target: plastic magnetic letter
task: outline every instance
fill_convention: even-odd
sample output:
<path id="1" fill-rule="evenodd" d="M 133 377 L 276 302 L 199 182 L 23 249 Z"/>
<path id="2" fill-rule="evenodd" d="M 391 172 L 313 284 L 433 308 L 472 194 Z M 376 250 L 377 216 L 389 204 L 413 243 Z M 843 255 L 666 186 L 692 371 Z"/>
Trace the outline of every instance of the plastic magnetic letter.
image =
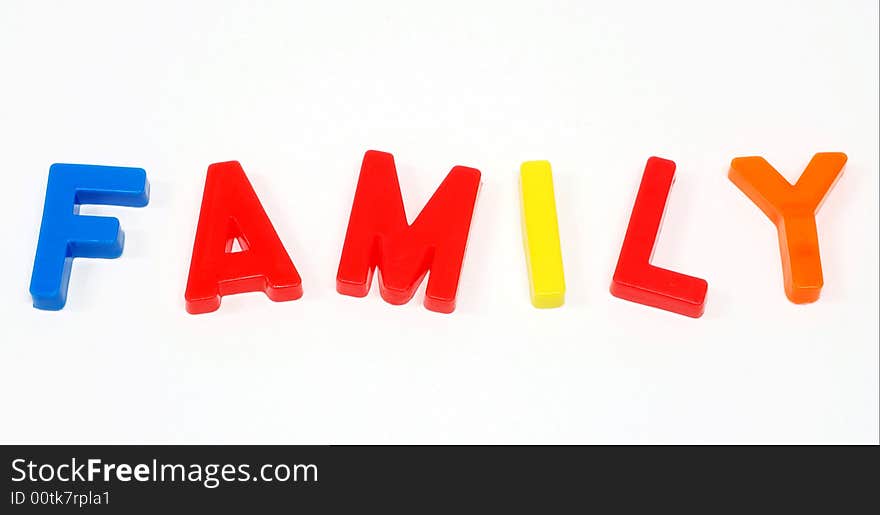
<path id="1" fill-rule="evenodd" d="M 652 156 L 647 162 L 634 205 L 611 286 L 610 291 L 616 297 L 696 318 L 702 316 L 708 284 L 705 280 L 654 266 L 650 262 L 671 186 L 674 180 L 675 162 Z"/>
<path id="2" fill-rule="evenodd" d="M 554 308 L 564 305 L 565 283 L 551 166 L 548 161 L 531 161 L 522 163 L 520 174 L 522 224 L 524 245 L 529 278 L 531 302 L 537 308 Z"/>
<path id="3" fill-rule="evenodd" d="M 139 168 L 118 167 L 72 164 L 53 164 L 50 168 L 42 219 L 30 287 L 34 307 L 46 310 L 60 310 L 65 306 L 73 258 L 79 257 L 96 258 L 117 258 L 123 253 L 124 235 L 118 219 L 111 217 L 79 215 L 80 204 L 95 204 L 140 207 L 147 205 L 149 200 L 149 184 L 144 170 Z"/>
<path id="4" fill-rule="evenodd" d="M 784 179 L 766 160 L 760 157 L 741 157 L 732 160 L 728 176 L 731 181 L 750 198 L 777 227 L 782 264 L 785 293 L 791 302 L 799 304 L 813 302 L 819 299 L 823 281 L 815 216 L 821 204 L 841 174 L 847 160 L 846 153 L 816 153 L 794 186 Z"/>
<path id="5" fill-rule="evenodd" d="M 426 274 L 430 271 L 424 304 L 427 309 L 448 314 L 453 311 L 473 212 L 480 183 L 480 172 L 473 168 L 455 165 L 410 226 L 407 221 L 393 157 L 388 153 L 370 150 L 365 152 L 337 273 L 337 291 L 342 294 L 358 297 L 366 296 L 370 289 L 373 270 L 378 267 L 380 295 L 390 304 L 404 304 L 410 300 Z"/>
<path id="6" fill-rule="evenodd" d="M 185 295 L 186 309 L 191 314 L 212 312 L 220 308 L 221 296 L 248 292 L 263 291 L 272 301 L 290 301 L 302 297 L 301 279 L 238 161 L 211 164 L 208 168 Z M 240 250 L 235 248 L 236 242 Z"/>

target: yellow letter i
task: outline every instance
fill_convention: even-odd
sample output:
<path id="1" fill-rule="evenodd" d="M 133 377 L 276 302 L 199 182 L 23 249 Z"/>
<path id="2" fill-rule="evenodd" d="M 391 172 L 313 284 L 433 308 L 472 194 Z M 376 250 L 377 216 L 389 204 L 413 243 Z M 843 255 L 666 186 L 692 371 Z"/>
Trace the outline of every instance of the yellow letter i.
<path id="1" fill-rule="evenodd" d="M 530 285 L 531 302 L 537 308 L 554 308 L 562 306 L 564 302 L 565 287 L 560 238 L 559 234 L 551 167 L 549 161 L 531 161 L 522 163 L 520 178 L 523 237 Z"/>

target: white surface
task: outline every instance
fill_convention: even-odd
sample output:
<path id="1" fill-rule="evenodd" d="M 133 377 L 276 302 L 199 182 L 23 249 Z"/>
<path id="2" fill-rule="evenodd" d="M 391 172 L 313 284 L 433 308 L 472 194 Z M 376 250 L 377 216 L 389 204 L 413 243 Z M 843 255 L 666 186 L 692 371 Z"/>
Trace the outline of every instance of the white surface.
<path id="1" fill-rule="evenodd" d="M 2 442 L 524 443 L 529 442 L 878 442 L 878 6 L 876 1 L 600 2 L 39 2 L 6 0 L 0 4 L 1 119 L 4 249 L 0 256 Z M 413 218 L 453 164 L 478 167 L 484 174 L 455 314 L 437 315 L 421 307 L 424 285 L 411 304 L 397 308 L 381 301 L 375 283 L 368 299 L 355 299 L 334 293 L 335 274 L 362 155 L 369 148 L 394 153 L 409 214 Z M 217 313 L 192 317 L 184 312 L 183 293 L 207 165 L 232 158 L 241 161 L 304 280 L 305 296 L 294 303 L 271 303 L 261 293 L 227 297 Z M 144 166 L 152 186 L 151 204 L 143 209 L 86 206 L 82 213 L 118 216 L 127 235 L 124 255 L 116 261 L 77 259 L 63 312 L 33 310 L 27 293 L 49 165 L 54 162 Z M 817 217 L 826 285 L 817 304 L 796 307 L 784 298 L 775 228 L 725 176 L 732 157 L 761 154 L 793 181 L 817 151 L 846 151 L 850 163 Z M 676 160 L 678 170 L 654 263 L 709 280 L 705 317 L 695 320 L 615 299 L 607 291 L 643 167 L 651 154 Z M 522 160 L 549 159 L 554 169 L 569 297 L 561 310 L 539 311 L 530 306 L 520 231 L 517 174 Z"/>

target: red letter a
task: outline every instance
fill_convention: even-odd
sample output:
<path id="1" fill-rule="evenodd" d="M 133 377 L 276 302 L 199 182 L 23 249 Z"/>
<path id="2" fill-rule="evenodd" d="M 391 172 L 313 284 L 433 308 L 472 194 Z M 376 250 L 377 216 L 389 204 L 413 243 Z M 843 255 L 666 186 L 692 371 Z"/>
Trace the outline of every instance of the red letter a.
<path id="1" fill-rule="evenodd" d="M 446 313 L 453 311 L 472 216 L 480 181 L 480 172 L 476 169 L 458 166 L 452 169 L 412 224 L 408 225 L 392 154 L 369 150 L 364 157 L 337 275 L 337 292 L 363 298 L 370 289 L 373 270 L 378 267 L 380 293 L 387 302 L 402 305 L 411 299 L 426 273 L 430 270 L 424 305 L 429 310 Z"/>
<path id="2" fill-rule="evenodd" d="M 284 248 L 240 164 L 235 161 L 211 164 L 208 169 L 185 296 L 187 312 L 196 314 L 214 311 L 220 307 L 220 296 L 262 290 L 272 301 L 288 301 L 302 297 L 301 278 Z M 232 252 L 235 241 L 239 244 L 241 252 Z"/>

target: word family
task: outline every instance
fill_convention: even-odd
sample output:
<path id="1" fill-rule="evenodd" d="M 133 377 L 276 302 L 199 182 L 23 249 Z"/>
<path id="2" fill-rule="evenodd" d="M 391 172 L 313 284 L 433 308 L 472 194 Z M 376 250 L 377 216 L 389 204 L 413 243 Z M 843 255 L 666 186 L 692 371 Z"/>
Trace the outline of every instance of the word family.
<path id="1" fill-rule="evenodd" d="M 427 274 L 428 278 L 424 303 L 428 310 L 449 314 L 454 311 L 462 266 L 481 179 L 479 169 L 455 165 L 413 222 L 408 225 L 393 155 L 371 149 L 364 156 L 337 271 L 336 290 L 343 295 L 365 297 L 371 288 L 373 272 L 379 270 L 378 286 L 383 299 L 392 304 L 408 303 Z M 293 301 L 304 296 L 300 275 L 261 204 L 240 163 L 234 161 L 211 164 L 208 168 L 185 293 L 185 308 L 192 315 L 219 310 L 222 296 L 262 290 L 272 301 Z M 54 163 L 50 168 L 42 219 L 30 287 L 34 308 L 57 311 L 65 306 L 73 258 L 118 258 L 123 253 L 124 235 L 117 218 L 79 215 L 82 203 L 140 207 L 148 205 L 150 190 L 145 170 L 137 168 Z M 842 153 L 817 153 L 793 186 L 762 157 L 743 157 L 732 159 L 728 178 L 775 224 L 778 234 L 785 295 L 796 304 L 818 301 L 823 282 L 815 214 L 843 170 L 848 156 Z M 615 297 L 697 318 L 703 314 L 708 281 L 650 263 L 675 172 L 675 162 L 653 156 L 647 160 L 609 290 Z M 538 309 L 563 306 L 566 288 L 551 166 L 548 161 L 532 161 L 521 164 L 520 179 L 522 232 L 532 304 Z"/>

